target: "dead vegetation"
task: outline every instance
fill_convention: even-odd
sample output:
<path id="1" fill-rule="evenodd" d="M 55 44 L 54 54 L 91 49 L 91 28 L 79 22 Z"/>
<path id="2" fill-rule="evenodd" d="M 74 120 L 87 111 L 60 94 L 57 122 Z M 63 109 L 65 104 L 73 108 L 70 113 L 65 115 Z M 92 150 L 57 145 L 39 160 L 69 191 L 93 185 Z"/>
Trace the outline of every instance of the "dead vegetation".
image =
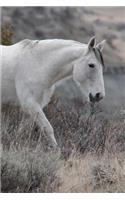
<path id="1" fill-rule="evenodd" d="M 66 162 L 64 164 L 58 171 L 57 175 L 61 178 L 62 184 L 61 183 L 58 189 L 58 192 L 90 192 L 88 193 L 95 192 L 124 192 L 125 190 L 125 165 L 124 156 L 122 153 L 121 157 L 118 155 L 111 157 L 110 155 L 108 158 L 107 154 L 106 154 L 101 157 L 96 156 L 88 154 L 84 157 L 78 156 L 72 157 Z"/>
<path id="2" fill-rule="evenodd" d="M 4 105 L 2 108 L 2 142 L 3 150 L 2 157 L 1 174 L 2 192 L 125 192 L 125 123 L 123 115 L 118 118 L 107 119 L 103 114 L 100 109 L 96 106 L 90 109 L 89 105 L 85 105 L 75 100 L 71 107 L 65 108 L 59 101 L 54 99 L 48 106 L 45 111 L 51 122 L 55 130 L 55 135 L 59 145 L 59 149 L 52 149 L 48 142 L 46 137 L 39 130 L 34 121 L 33 121 L 18 107 L 13 107 L 10 105 Z"/>
<path id="3" fill-rule="evenodd" d="M 1 31 L 1 39 L 0 37 L 1 41 L 0 43 L 3 45 L 12 45 L 12 38 L 14 34 L 12 25 L 8 23 L 7 23 L 3 25 L 2 24 Z"/>

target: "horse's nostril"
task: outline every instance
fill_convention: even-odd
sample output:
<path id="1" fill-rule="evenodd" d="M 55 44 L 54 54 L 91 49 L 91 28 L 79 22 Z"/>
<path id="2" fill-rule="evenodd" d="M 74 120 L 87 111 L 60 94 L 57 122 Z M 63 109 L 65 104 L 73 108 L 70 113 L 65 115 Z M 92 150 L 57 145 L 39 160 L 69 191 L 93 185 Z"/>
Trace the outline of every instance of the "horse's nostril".
<path id="1" fill-rule="evenodd" d="M 96 96 L 95 97 L 96 101 L 99 101 L 104 97 L 100 94 L 102 93 L 96 93 Z"/>
<path id="2" fill-rule="evenodd" d="M 97 99 L 100 98 L 100 93 L 96 93 L 96 97 Z"/>
<path id="3" fill-rule="evenodd" d="M 89 98 L 90 102 L 94 102 L 94 98 L 92 94 L 93 93 L 89 93 Z"/>
<path id="4" fill-rule="evenodd" d="M 97 102 L 101 100 L 103 97 L 101 93 L 96 93 L 95 97 L 94 95 L 93 97 L 92 93 L 89 93 L 89 98 L 90 102 L 96 102 L 97 100 Z"/>

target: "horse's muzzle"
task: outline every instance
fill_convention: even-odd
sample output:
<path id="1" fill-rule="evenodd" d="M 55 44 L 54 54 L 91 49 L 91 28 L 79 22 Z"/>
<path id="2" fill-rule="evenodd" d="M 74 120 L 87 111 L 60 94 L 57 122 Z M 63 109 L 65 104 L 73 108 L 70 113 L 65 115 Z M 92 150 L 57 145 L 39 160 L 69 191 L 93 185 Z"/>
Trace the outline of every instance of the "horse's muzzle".
<path id="1" fill-rule="evenodd" d="M 99 102 L 102 98 L 103 100 L 103 97 L 101 93 L 96 93 L 95 97 L 94 95 L 93 97 L 92 93 L 89 93 L 89 98 L 90 102 L 94 103 L 97 102 Z"/>

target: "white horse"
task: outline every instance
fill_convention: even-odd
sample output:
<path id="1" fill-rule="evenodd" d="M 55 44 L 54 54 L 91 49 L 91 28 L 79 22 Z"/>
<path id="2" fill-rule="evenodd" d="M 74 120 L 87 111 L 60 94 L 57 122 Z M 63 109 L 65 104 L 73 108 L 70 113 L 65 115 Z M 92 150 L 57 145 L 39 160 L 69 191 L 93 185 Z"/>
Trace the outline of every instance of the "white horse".
<path id="1" fill-rule="evenodd" d="M 76 41 L 58 39 L 35 41 L 29 40 L 27 39 L 15 44 L 11 46 L 1 46 L 2 70 L 2 103 L 12 102 L 16 103 L 22 106 L 22 108 L 27 110 L 32 117 L 37 116 L 36 121 L 42 131 L 44 131 L 49 137 L 54 145 L 57 145 L 53 129 L 51 125 L 44 114 L 43 109 L 49 102 L 54 90 L 56 83 L 61 80 L 70 76 L 71 76 L 76 83 L 80 89 L 82 93 L 86 98 L 86 100 L 94 102 L 101 100 L 105 96 L 105 92 L 103 76 L 103 69 L 104 65 L 101 50 L 102 52 L 105 40 L 96 45 L 95 37 L 92 37 L 87 45 Z"/>

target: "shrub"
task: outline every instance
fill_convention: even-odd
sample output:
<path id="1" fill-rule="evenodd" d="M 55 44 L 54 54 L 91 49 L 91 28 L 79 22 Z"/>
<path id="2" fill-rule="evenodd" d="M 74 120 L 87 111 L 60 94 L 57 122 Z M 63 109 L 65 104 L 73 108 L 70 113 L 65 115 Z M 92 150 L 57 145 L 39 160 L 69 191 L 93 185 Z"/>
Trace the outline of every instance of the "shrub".
<path id="1" fill-rule="evenodd" d="M 14 33 L 13 30 L 12 26 L 10 24 L 6 24 L 2 26 L 1 29 L 1 44 L 4 45 L 11 45 L 12 43 L 12 38 Z"/>
<path id="2" fill-rule="evenodd" d="M 44 151 L 33 151 L 25 149 L 22 151 L 14 151 L 10 150 L 9 152 L 4 152 L 2 156 L 1 175 L 1 180 L 2 184 L 1 191 L 4 192 L 52 192 L 58 185 L 59 180 L 56 176 L 56 171 L 59 166 L 58 165 L 58 156 L 55 154 L 47 153 L 49 154 L 42 152 Z"/>

